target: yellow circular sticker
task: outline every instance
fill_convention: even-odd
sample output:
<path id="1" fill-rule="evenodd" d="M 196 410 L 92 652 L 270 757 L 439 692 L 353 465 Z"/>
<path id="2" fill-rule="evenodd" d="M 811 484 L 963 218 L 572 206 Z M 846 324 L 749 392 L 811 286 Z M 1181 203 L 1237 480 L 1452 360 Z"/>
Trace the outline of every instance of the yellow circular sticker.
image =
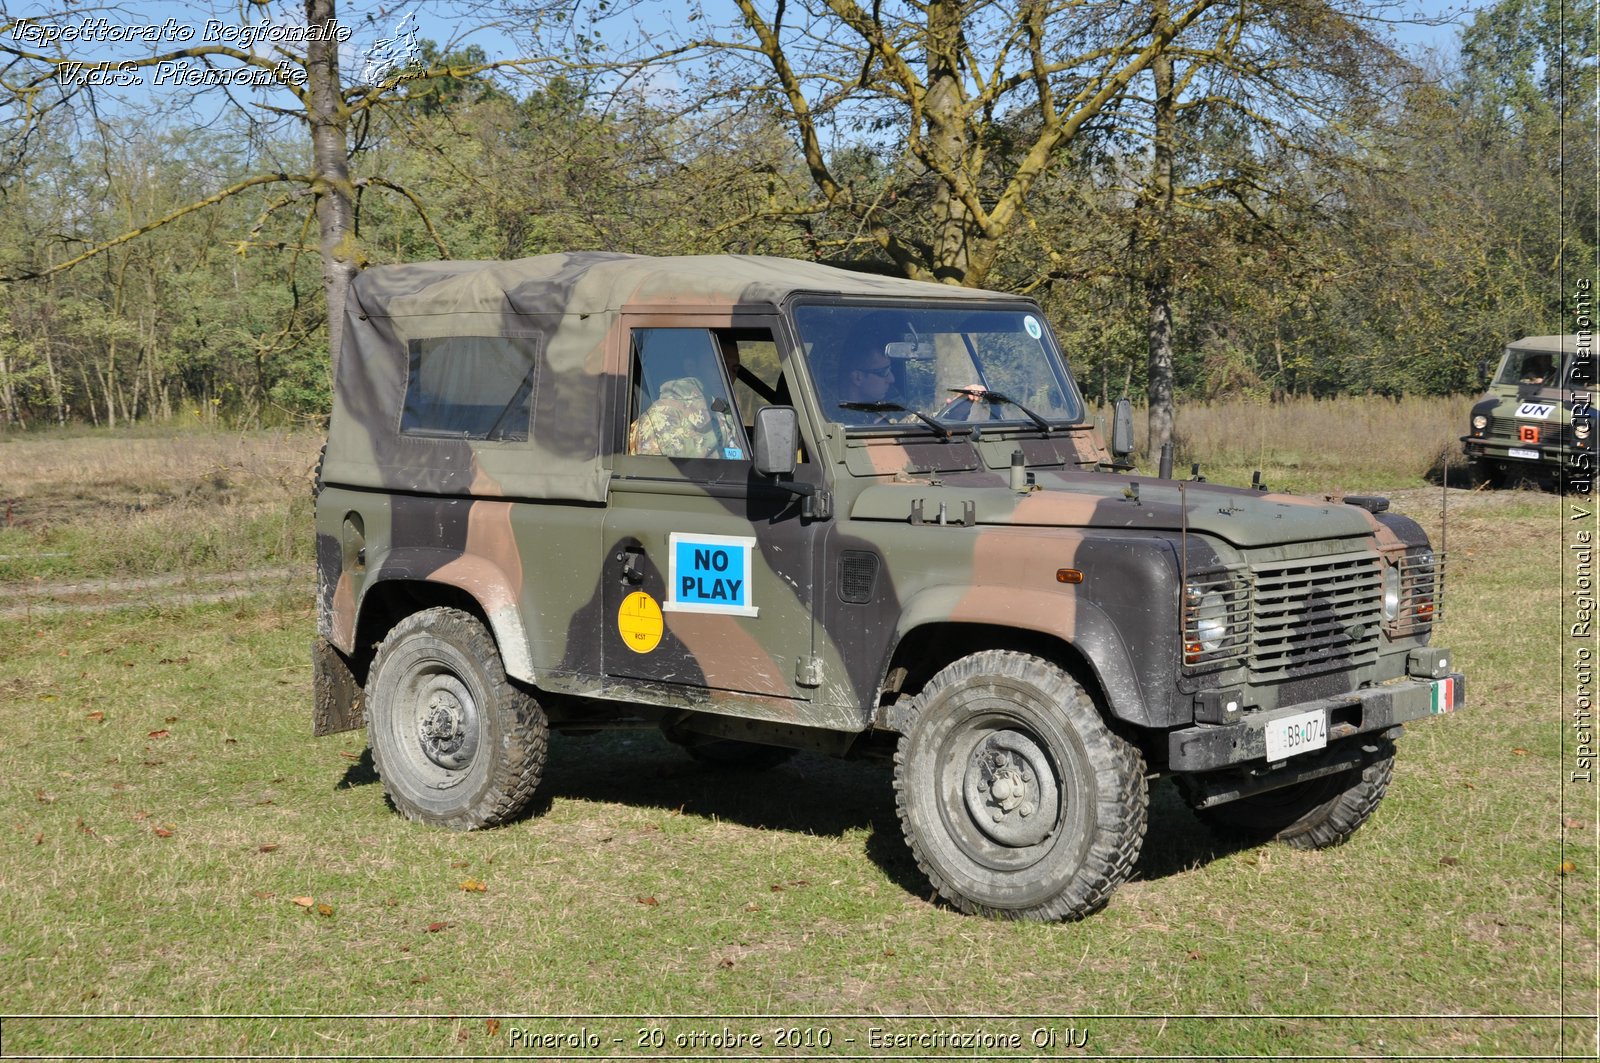
<path id="1" fill-rule="evenodd" d="M 662 612 L 657 602 L 647 592 L 637 591 L 627 596 L 620 605 L 617 618 L 618 628 L 624 644 L 632 651 L 643 654 L 653 651 L 660 643 L 664 628 Z"/>

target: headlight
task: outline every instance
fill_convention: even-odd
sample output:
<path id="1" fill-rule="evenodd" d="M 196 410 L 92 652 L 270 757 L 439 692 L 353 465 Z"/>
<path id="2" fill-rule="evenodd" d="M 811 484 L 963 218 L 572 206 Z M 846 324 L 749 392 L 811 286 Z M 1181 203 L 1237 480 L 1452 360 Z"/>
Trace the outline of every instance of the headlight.
<path id="1" fill-rule="evenodd" d="M 1484 415 L 1481 414 L 1472 416 L 1471 424 L 1474 429 L 1480 431 L 1484 430 L 1488 424 L 1488 418 Z"/>
<path id="2" fill-rule="evenodd" d="M 1227 634 L 1228 624 L 1228 611 L 1226 602 L 1222 594 L 1214 591 L 1201 593 L 1192 588 L 1187 595 L 1190 607 L 1189 629 L 1201 651 L 1209 653 L 1218 650 Z"/>
<path id="3" fill-rule="evenodd" d="M 1390 565 L 1385 568 L 1383 580 L 1383 594 L 1382 607 L 1383 617 L 1386 622 L 1392 622 L 1398 617 L 1401 597 L 1401 578 L 1399 567 L 1395 565 Z"/>
<path id="4" fill-rule="evenodd" d="M 1591 432 L 1591 422 L 1586 418 L 1575 421 L 1572 426 L 1572 431 L 1575 438 L 1579 440 L 1587 440 Z"/>

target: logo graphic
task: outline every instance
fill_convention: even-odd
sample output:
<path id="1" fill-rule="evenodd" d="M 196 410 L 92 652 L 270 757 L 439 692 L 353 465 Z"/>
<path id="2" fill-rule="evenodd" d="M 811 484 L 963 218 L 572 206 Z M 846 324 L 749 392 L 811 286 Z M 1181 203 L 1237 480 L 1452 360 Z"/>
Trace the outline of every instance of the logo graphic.
<path id="1" fill-rule="evenodd" d="M 416 59 L 420 50 L 416 12 L 412 11 L 403 16 L 395 25 L 392 36 L 375 41 L 364 53 L 365 62 L 360 77 L 360 84 L 378 84 L 395 71 L 411 65 Z"/>
<path id="2" fill-rule="evenodd" d="M 626 597 L 619 607 L 617 619 L 618 628 L 625 646 L 636 653 L 644 654 L 656 649 L 662 638 L 664 630 L 663 616 L 657 602 L 647 593 L 637 590 Z"/>

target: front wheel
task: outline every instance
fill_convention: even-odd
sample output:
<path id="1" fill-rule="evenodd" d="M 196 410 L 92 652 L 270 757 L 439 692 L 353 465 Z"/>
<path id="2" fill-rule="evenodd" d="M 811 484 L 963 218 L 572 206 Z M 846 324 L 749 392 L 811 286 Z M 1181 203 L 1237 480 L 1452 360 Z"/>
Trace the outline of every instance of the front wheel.
<path id="1" fill-rule="evenodd" d="M 1135 747 L 1112 732 L 1085 691 L 1063 670 L 1042 658 L 1015 652 L 985 651 L 959 660 L 935 675 L 911 704 L 912 721 L 898 743 L 894 775 L 898 814 L 908 843 L 919 865 L 939 894 L 963 912 L 1036 921 L 1079 919 L 1103 907 L 1116 887 L 1129 876 L 1138 856 L 1146 828 L 1147 796 L 1143 759 Z"/>
<path id="2" fill-rule="evenodd" d="M 1211 828 L 1249 842 L 1277 840 L 1303 850 L 1330 848 L 1348 840 L 1376 811 L 1392 778 L 1395 750 L 1392 740 L 1380 738 L 1365 765 L 1196 812 L 1197 816 Z"/>
<path id="3" fill-rule="evenodd" d="M 548 745 L 548 722 L 537 702 L 507 678 L 494 640 L 476 618 L 459 610 L 437 607 L 407 616 L 388 633 L 374 659 L 366 693 L 369 742 L 375 766 L 391 804 L 407 818 L 462 831 L 495 826 L 514 818 L 526 808 L 541 777 Z"/>

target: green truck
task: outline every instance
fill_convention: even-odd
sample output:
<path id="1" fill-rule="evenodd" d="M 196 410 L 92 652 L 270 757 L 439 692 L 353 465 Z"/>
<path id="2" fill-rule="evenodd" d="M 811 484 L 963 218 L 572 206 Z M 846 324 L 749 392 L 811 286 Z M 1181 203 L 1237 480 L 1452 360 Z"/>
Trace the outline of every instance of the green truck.
<path id="1" fill-rule="evenodd" d="M 654 259 L 595 251 L 504 262 L 443 262 L 370 268 L 354 282 L 316 506 L 319 636 L 313 646 L 316 734 L 364 728 L 388 801 L 410 819 L 456 829 L 490 828 L 520 816 L 539 784 L 551 733 L 652 726 L 705 762 L 772 768 L 797 749 L 889 764 L 900 822 L 914 857 L 940 895 L 963 911 L 1010 918 L 1075 919 L 1101 908 L 1139 859 L 1151 780 L 1168 775 L 1202 817 L 1220 829 L 1312 848 L 1342 843 L 1373 813 L 1389 784 L 1402 724 L 1460 707 L 1466 686 L 1448 651 L 1428 644 L 1442 607 L 1443 563 L 1418 525 L 1377 498 L 1315 499 L 1132 473 L 1126 405 L 1105 445 L 1039 306 L 1024 298 L 745 255 Z"/>
<path id="2" fill-rule="evenodd" d="M 1580 356 L 1577 335 L 1529 336 L 1508 345 L 1481 398 L 1471 409 L 1469 434 L 1460 438 L 1477 480 L 1492 486 L 1508 486 L 1527 478 L 1551 485 L 1592 483 L 1595 461 L 1594 358 Z"/>

